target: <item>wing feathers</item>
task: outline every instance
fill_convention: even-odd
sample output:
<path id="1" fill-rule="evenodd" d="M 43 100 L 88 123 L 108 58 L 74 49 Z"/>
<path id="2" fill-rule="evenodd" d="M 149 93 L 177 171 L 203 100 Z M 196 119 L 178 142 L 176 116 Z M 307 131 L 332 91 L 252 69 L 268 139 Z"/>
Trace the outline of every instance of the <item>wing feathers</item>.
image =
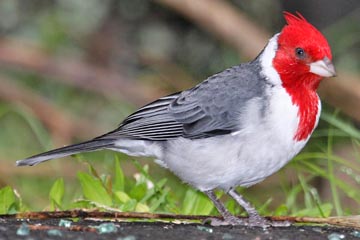
<path id="1" fill-rule="evenodd" d="M 147 140 L 165 140 L 175 138 L 183 135 L 183 124 L 175 120 L 173 116 L 169 112 L 169 106 L 172 101 L 177 98 L 179 94 L 174 94 L 159 99 L 141 108 L 137 111 L 125 119 L 119 127 L 119 128 L 114 131 L 100 137 L 101 138 L 128 137 L 129 138 Z"/>
<path id="2" fill-rule="evenodd" d="M 123 121 L 119 128 L 114 131 L 100 137 L 101 138 L 114 138 L 124 137 L 145 140 L 166 140 L 180 137 L 191 138 L 189 139 L 203 138 L 226 134 L 237 131 L 241 128 L 241 114 L 245 110 L 250 99 L 264 97 L 264 87 L 267 80 L 262 78 L 257 67 L 257 59 L 252 62 L 230 68 L 209 78 L 200 84 L 191 89 L 161 98 L 141 108 Z M 261 105 L 258 109 L 264 109 Z"/>

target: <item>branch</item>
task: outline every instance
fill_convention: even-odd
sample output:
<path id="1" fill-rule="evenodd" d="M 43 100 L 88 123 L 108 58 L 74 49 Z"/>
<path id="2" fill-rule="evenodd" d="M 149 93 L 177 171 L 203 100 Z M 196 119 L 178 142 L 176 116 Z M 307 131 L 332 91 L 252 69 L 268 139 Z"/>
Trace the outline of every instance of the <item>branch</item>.
<path id="1" fill-rule="evenodd" d="M 32 212 L 13 214 L 0 215 L 0 219 L 45 219 L 68 218 L 78 218 L 105 219 L 143 219 L 147 220 L 152 219 L 183 220 L 200 221 L 204 221 L 210 218 L 221 218 L 217 216 L 195 215 L 185 215 L 171 214 L 151 213 L 129 212 L 103 212 L 95 211 L 73 210 L 70 211 L 60 211 L 50 212 L 46 211 L 42 212 Z M 287 221 L 297 223 L 305 223 L 328 224 L 338 226 L 357 228 L 360 228 L 360 215 L 354 215 L 356 216 L 336 217 L 323 218 L 309 217 L 303 217 L 281 216 L 270 216 L 265 217 L 273 221 Z"/>

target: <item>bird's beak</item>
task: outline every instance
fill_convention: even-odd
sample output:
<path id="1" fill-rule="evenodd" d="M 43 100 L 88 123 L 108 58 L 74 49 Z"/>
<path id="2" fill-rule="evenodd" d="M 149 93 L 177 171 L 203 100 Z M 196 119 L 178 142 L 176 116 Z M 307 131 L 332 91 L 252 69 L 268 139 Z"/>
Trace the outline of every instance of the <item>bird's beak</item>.
<path id="1" fill-rule="evenodd" d="M 336 76 L 336 72 L 334 66 L 330 60 L 326 57 L 324 57 L 324 59 L 309 64 L 310 68 L 310 72 L 318 75 L 322 77 L 332 77 Z"/>

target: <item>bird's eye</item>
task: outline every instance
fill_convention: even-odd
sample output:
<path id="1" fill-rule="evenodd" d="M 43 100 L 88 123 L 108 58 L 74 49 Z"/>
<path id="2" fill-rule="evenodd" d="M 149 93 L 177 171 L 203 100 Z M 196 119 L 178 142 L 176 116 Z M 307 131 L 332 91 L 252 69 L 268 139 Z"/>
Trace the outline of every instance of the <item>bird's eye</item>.
<path id="1" fill-rule="evenodd" d="M 299 58 L 304 58 L 305 57 L 305 53 L 304 49 L 300 48 L 296 48 L 295 51 L 296 56 Z"/>

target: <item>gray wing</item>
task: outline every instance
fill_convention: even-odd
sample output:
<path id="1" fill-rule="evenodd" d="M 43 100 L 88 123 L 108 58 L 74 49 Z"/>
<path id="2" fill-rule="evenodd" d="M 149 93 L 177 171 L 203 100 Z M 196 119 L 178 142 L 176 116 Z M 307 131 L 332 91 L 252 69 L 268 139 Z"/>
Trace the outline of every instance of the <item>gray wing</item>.
<path id="1" fill-rule="evenodd" d="M 241 129 L 241 115 L 249 100 L 254 98 L 263 96 L 265 83 L 265 80 L 260 78 L 259 69 L 255 69 L 251 62 L 230 68 L 209 78 L 195 87 L 186 91 L 161 98 L 141 108 L 123 121 L 119 128 L 99 138 L 126 137 L 136 139 L 161 141 L 181 137 L 193 139 L 210 137 L 212 136 L 230 133 Z"/>
<path id="2" fill-rule="evenodd" d="M 135 112 L 126 118 L 120 125 L 117 129 L 109 133 L 99 137 L 100 138 L 126 137 L 128 138 L 146 140 L 158 140 L 156 141 L 166 140 L 182 136 L 183 132 L 183 126 L 181 122 L 176 121 L 174 117 L 170 114 L 169 109 L 169 105 L 179 96 L 179 92 L 171 95 L 161 98 L 151 103 L 146 105 Z"/>

